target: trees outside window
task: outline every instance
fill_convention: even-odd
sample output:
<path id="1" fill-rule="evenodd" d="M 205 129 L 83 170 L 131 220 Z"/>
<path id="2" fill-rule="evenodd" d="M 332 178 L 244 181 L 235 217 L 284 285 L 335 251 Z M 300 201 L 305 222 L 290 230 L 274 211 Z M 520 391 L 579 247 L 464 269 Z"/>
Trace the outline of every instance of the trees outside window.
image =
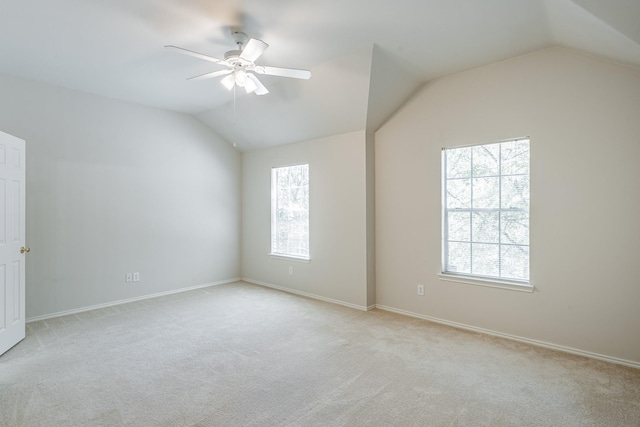
<path id="1" fill-rule="evenodd" d="M 271 254 L 305 259 L 309 259 L 309 164 L 304 164 L 272 168 L 271 187 L 272 208 L 271 219 Z"/>
<path id="2" fill-rule="evenodd" d="M 442 273 L 529 283 L 529 263 L 530 143 L 529 139 L 518 139 L 504 142 L 447 149 L 442 151 L 443 211 L 442 218 L 443 224 Z"/>

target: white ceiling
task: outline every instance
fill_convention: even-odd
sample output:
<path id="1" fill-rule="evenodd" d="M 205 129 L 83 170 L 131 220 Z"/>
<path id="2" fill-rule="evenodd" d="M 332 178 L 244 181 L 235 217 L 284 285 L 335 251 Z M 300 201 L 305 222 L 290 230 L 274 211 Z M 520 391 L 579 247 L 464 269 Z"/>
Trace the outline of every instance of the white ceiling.
<path id="1" fill-rule="evenodd" d="M 363 129 L 376 130 L 419 85 L 434 78 L 558 44 L 640 68 L 640 0 L 243 0 L 0 0 L 0 73 L 26 78 L 95 94 L 192 114 L 240 149 L 248 150 Z M 234 119 L 233 94 L 222 87 L 218 80 L 186 81 L 190 77 L 219 69 L 217 65 L 162 48 L 169 43 L 219 58 L 234 46 L 229 27 L 239 27 L 250 36 L 264 40 L 271 46 L 258 60 L 257 64 L 310 69 L 313 77 L 308 81 L 260 76 L 271 92 L 263 97 L 237 94 Z"/>

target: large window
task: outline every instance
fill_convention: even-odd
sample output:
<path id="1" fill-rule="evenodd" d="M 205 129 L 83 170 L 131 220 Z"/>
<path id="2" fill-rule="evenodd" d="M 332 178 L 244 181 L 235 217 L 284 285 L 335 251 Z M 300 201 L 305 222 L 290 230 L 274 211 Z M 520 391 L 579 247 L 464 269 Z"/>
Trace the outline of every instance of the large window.
<path id="1" fill-rule="evenodd" d="M 442 161 L 443 183 L 443 253 L 442 272 L 446 274 L 459 275 L 482 279 L 497 280 L 528 284 L 529 280 L 529 221 L 530 181 L 529 174 L 530 160 L 529 139 L 518 139 L 504 142 L 448 149 L 443 149 Z"/>
<path id="2" fill-rule="evenodd" d="M 271 187 L 272 208 L 271 219 L 271 254 L 305 259 L 309 259 L 309 164 L 304 164 L 272 168 Z"/>

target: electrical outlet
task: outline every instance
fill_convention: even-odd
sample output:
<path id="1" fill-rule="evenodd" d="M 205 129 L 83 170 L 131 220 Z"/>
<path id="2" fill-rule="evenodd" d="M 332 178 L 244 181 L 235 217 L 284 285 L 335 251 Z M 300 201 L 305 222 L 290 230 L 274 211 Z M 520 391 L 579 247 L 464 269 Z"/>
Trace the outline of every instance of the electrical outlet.
<path id="1" fill-rule="evenodd" d="M 420 296 L 424 296 L 424 285 L 419 284 L 418 286 L 417 284 L 417 294 Z"/>
<path id="2" fill-rule="evenodd" d="M 133 281 L 136 282 L 140 281 L 140 273 L 138 272 L 134 272 L 133 275 Z"/>
<path id="3" fill-rule="evenodd" d="M 293 275 L 294 273 L 293 267 L 291 266 L 290 265 L 288 272 L 289 270 L 289 275 Z"/>
<path id="4" fill-rule="evenodd" d="M 131 282 L 133 281 L 133 277 L 132 273 L 126 273 L 126 279 L 125 279 L 127 283 Z"/>

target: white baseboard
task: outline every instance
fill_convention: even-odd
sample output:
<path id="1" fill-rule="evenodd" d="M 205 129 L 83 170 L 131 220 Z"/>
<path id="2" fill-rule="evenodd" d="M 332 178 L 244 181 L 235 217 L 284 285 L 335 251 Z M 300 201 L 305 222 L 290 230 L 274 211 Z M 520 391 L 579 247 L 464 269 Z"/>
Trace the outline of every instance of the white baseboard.
<path id="1" fill-rule="evenodd" d="M 105 308 L 118 305 L 164 296 L 189 291 L 214 286 L 240 281 L 240 277 L 226 280 L 183 288 L 131 298 L 114 301 L 107 303 L 83 307 L 39 316 L 31 317 L 26 319 L 27 323 L 63 316 L 75 314 L 92 310 Z"/>
<path id="2" fill-rule="evenodd" d="M 391 307 L 377 304 L 376 308 L 382 310 L 417 318 L 453 327 L 472 331 L 525 343 L 577 355 L 608 362 L 640 369 L 640 363 L 632 361 L 582 350 L 551 343 L 498 332 L 486 329 L 441 319 Z"/>
<path id="3" fill-rule="evenodd" d="M 363 311 L 369 311 L 376 307 L 375 305 L 368 307 L 354 304 L 321 296 L 280 286 L 265 282 L 243 277 L 241 280 L 245 282 L 254 284 L 282 291 L 289 293 L 298 295 L 306 297 L 352 308 Z"/>
<path id="4" fill-rule="evenodd" d="M 368 306 L 362 306 L 280 286 L 265 282 L 243 277 L 244 278 L 236 278 L 157 293 L 95 305 L 27 318 L 27 323 L 99 309 L 183 292 L 241 281 L 282 291 L 363 311 L 378 309 L 425 320 L 457 328 L 476 332 L 529 344 L 608 362 L 640 369 L 640 362 L 632 361 L 573 348 L 556 344 L 513 335 L 441 319 L 379 304 Z"/>
<path id="5" fill-rule="evenodd" d="M 356 305 L 333 299 L 320 296 L 248 278 L 243 278 L 240 280 L 250 283 L 294 294 L 328 302 L 364 311 L 369 311 L 373 309 L 378 309 L 438 323 L 453 327 L 472 331 L 489 335 L 521 342 L 537 346 L 608 362 L 640 369 L 640 362 L 633 361 L 600 354 L 547 342 L 527 338 L 495 331 L 459 323 L 420 314 L 404 310 L 378 304 L 373 305 L 368 307 Z"/>

